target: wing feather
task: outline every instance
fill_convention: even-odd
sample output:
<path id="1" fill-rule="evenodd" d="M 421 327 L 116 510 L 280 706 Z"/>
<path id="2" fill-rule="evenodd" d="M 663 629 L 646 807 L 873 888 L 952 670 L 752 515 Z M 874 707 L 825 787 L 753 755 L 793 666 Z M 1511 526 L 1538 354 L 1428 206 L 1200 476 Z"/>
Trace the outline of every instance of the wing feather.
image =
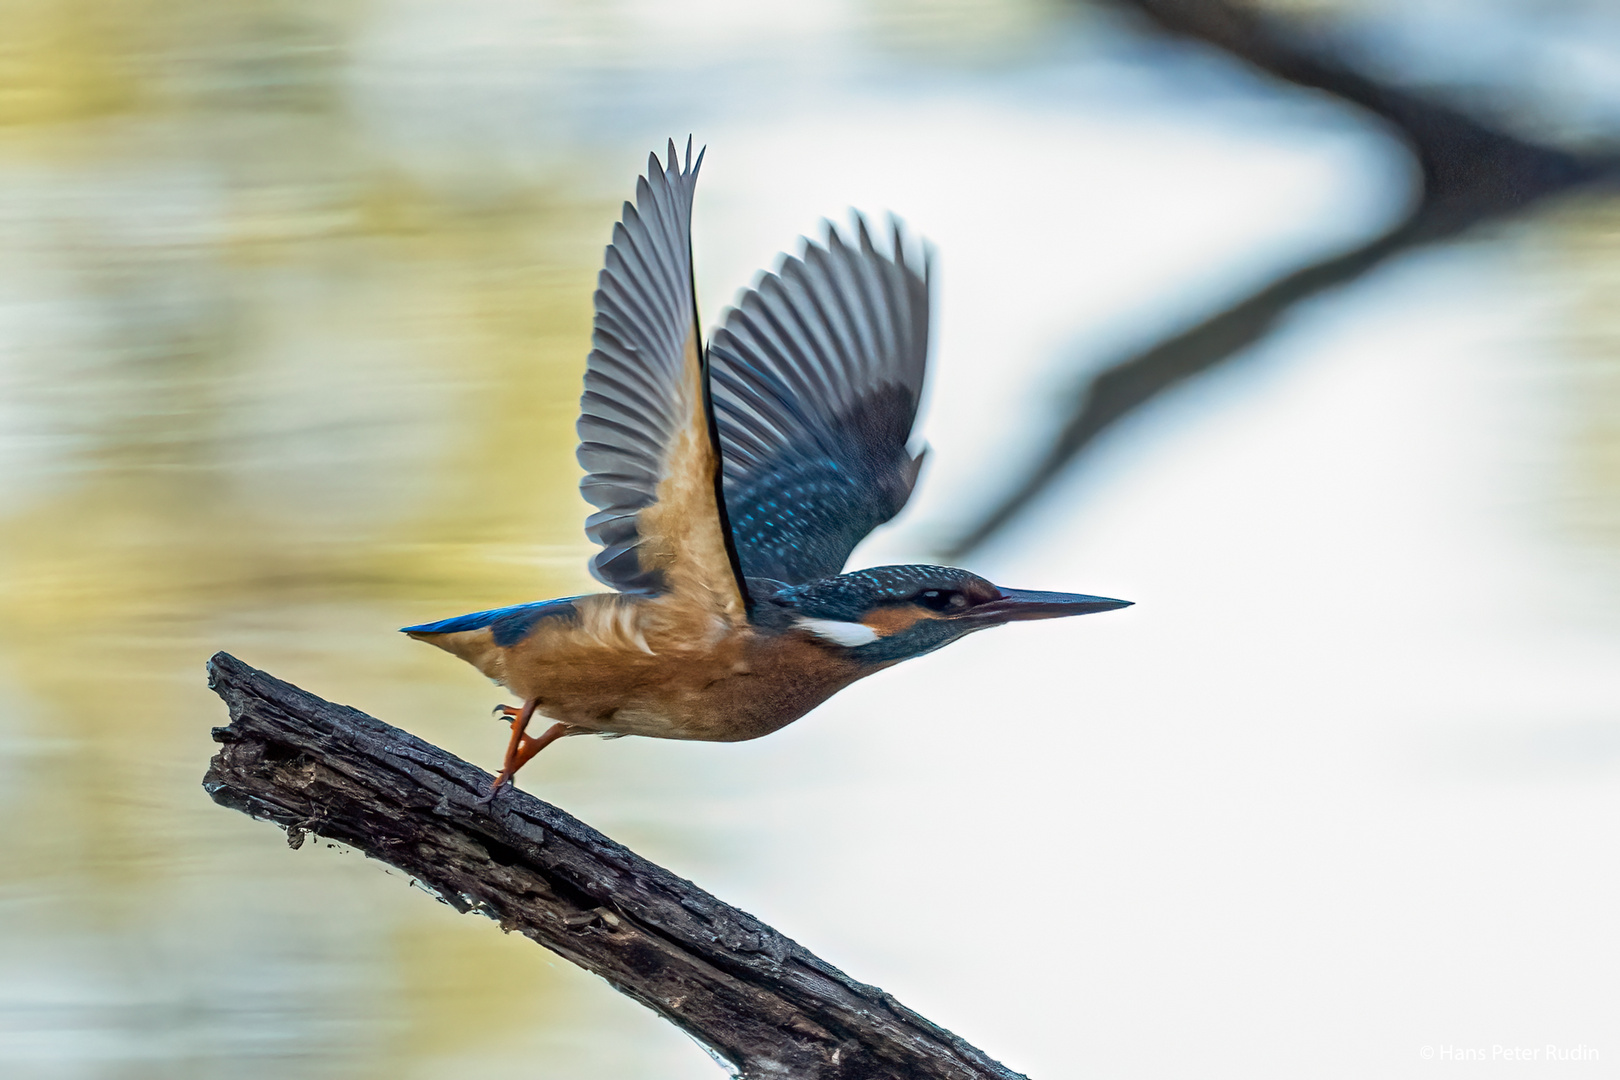
<path id="1" fill-rule="evenodd" d="M 858 216 L 853 244 L 829 226 L 826 245 L 807 242 L 802 257 L 785 259 L 776 273 L 765 275 L 731 310 L 711 343 L 709 359 L 713 401 L 723 458 L 725 499 L 741 573 L 795 583 L 840 573 L 851 551 L 871 530 L 894 516 L 908 500 L 922 460 L 907 449 L 923 387 L 928 345 L 929 300 L 928 267 L 910 262 L 898 222 L 892 230 L 892 253 L 876 248 L 865 220 Z"/>
<path id="2" fill-rule="evenodd" d="M 672 140 L 665 164 L 650 154 L 647 174 L 637 181 L 635 204 L 626 203 L 605 256 L 594 299 L 596 314 L 579 423 L 578 461 L 587 472 L 580 489 L 596 511 L 586 521 L 587 536 L 603 547 L 590 562 L 594 577 L 623 592 L 647 596 L 672 596 L 727 615 L 740 617 L 746 596 L 732 556 L 719 493 L 720 453 L 706 397 L 706 380 L 692 283 L 690 229 L 693 193 L 703 154 L 694 163 L 689 140 L 681 167 Z"/>

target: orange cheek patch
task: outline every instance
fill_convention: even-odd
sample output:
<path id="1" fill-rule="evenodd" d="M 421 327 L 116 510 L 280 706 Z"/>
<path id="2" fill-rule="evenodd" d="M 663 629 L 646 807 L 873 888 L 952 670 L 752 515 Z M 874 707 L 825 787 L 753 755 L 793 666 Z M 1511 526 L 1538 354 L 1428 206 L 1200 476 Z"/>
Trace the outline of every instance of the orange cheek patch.
<path id="1" fill-rule="evenodd" d="M 879 608 L 869 613 L 862 619 L 862 623 L 871 629 L 880 637 L 887 637 L 904 631 L 923 619 L 939 618 L 937 614 L 913 605 L 905 605 Z"/>

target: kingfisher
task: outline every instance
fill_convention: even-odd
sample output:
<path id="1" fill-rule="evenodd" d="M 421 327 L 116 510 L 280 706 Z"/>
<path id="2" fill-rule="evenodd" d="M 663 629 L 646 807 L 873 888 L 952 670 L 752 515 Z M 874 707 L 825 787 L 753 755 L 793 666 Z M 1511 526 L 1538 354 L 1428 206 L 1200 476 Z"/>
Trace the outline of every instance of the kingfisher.
<path id="1" fill-rule="evenodd" d="M 539 751 L 562 737 L 589 733 L 728 742 L 755 739 L 784 727 L 855 681 L 990 626 L 1119 609 L 1130 602 L 1097 596 L 1003 588 L 965 570 L 931 565 L 893 565 L 841 572 L 856 544 L 903 509 L 917 481 L 925 452 L 911 447 L 929 351 L 930 260 L 892 219 L 883 248 L 859 213 L 848 239 L 829 223 L 824 244 L 803 238 L 803 249 L 743 293 L 704 347 L 697 315 L 690 224 L 698 171 L 689 138 L 682 163 L 672 139 L 664 163 L 654 153 L 613 231 L 594 295 L 594 325 L 577 430 L 588 538 L 601 547 L 588 562 L 591 575 L 614 591 L 520 604 L 404 628 L 402 632 L 459 656 L 522 700 L 495 710 L 510 721 L 510 738 L 490 799 Z M 541 735 L 527 734 L 536 716 L 552 721 Z"/>

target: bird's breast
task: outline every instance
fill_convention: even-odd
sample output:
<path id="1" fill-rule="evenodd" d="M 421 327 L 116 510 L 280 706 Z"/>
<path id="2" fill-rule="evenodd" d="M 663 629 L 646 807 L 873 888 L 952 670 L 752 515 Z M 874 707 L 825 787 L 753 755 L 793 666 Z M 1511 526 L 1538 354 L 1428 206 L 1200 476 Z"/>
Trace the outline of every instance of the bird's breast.
<path id="1" fill-rule="evenodd" d="M 796 632 L 779 635 L 763 635 L 750 631 L 738 662 L 719 677 L 681 697 L 666 714 L 676 720 L 681 733 L 664 737 L 720 741 L 742 741 L 768 735 L 802 716 L 841 689 L 868 672 L 859 665 L 809 640 L 807 635 Z"/>

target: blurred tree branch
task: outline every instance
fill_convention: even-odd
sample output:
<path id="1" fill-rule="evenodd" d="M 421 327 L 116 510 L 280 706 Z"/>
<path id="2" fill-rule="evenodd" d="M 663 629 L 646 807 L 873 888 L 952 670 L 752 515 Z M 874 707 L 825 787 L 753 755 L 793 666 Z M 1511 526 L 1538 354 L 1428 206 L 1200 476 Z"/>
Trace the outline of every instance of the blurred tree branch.
<path id="1" fill-rule="evenodd" d="M 916 1014 L 882 991 L 855 981 L 775 930 L 629 851 L 555 807 L 509 787 L 488 806 L 479 801 L 493 777 L 415 737 L 351 708 L 328 702 L 219 652 L 209 662 L 210 685 L 227 703 L 232 723 L 213 732 L 221 746 L 203 781 L 215 802 L 282 826 L 295 849 L 309 832 L 344 843 L 403 871 L 459 912 L 478 911 L 587 969 L 680 1027 L 746 1078 L 783 1077 L 810 1080 L 1022 1080 L 977 1049 Z"/>
<path id="2" fill-rule="evenodd" d="M 1161 32 L 1211 45 L 1278 79 L 1331 96 L 1380 117 L 1411 152 L 1419 165 L 1420 191 L 1411 211 L 1388 231 L 1361 246 L 1291 272 L 1192 327 L 1104 368 L 1084 384 L 1070 405 L 1068 418 L 1045 456 L 981 522 L 953 544 L 948 554 L 957 559 L 986 541 L 1038 497 L 1105 429 L 1187 378 L 1217 366 L 1263 338 L 1298 303 L 1333 287 L 1352 281 L 1395 255 L 1456 236 L 1468 228 L 1523 212 L 1545 198 L 1620 175 L 1620 158 L 1611 152 L 1584 152 L 1536 144 L 1491 126 L 1448 105 L 1358 71 L 1332 52 L 1324 39 L 1254 7 L 1221 0 L 1105 0 L 1113 6 L 1136 13 Z"/>

